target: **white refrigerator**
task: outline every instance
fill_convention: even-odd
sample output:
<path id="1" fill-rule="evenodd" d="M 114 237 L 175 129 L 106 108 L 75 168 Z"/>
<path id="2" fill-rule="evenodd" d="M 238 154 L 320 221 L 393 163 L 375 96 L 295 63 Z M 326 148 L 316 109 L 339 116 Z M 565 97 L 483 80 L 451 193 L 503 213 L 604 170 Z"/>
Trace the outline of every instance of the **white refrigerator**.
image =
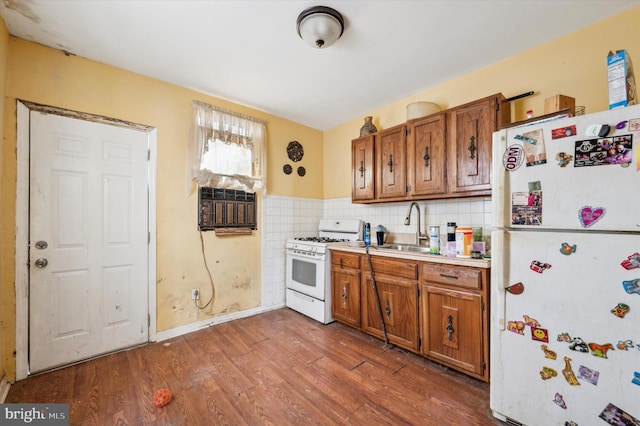
<path id="1" fill-rule="evenodd" d="M 492 250 L 491 299 L 490 406 L 495 417 L 513 425 L 640 425 L 640 105 L 603 112 L 536 123 L 503 130 L 493 134 Z"/>

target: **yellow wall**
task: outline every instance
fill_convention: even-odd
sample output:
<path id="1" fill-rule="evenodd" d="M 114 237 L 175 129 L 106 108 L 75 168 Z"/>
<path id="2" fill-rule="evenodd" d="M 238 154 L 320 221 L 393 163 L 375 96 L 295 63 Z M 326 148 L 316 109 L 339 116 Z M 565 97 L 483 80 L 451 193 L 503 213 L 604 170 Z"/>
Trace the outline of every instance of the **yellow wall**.
<path id="1" fill-rule="evenodd" d="M 0 58 L 8 58 L 6 66 L 1 62 L 3 76 L 7 75 L 4 130 L 3 155 L 0 165 L 2 181 L 2 233 L 0 237 L 0 294 L 2 298 L 2 351 L 3 365 L 10 379 L 15 378 L 15 298 L 14 281 L 16 160 L 16 98 L 148 125 L 158 128 L 157 204 L 157 329 L 161 331 L 188 324 L 214 316 L 248 309 L 261 305 L 261 240 L 259 231 L 252 236 L 216 237 L 212 232 L 204 234 L 207 258 L 216 286 L 216 299 L 211 308 L 198 312 L 191 299 L 190 289 L 196 287 L 201 289 L 201 301 L 205 302 L 210 294 L 209 280 L 203 262 L 197 224 L 197 196 L 186 194 L 186 146 L 191 122 L 192 100 L 198 100 L 265 120 L 267 129 L 267 160 L 270 165 L 267 172 L 267 194 L 301 197 L 322 198 L 323 184 L 322 133 L 299 124 L 163 82 L 75 56 L 67 56 L 60 51 L 9 36 L 4 32 L 0 44 Z M 297 164 L 306 167 L 307 173 L 303 179 L 295 174 L 287 176 L 282 171 L 282 165 L 290 163 L 286 151 L 287 143 L 297 139 L 306 151 L 303 160 Z"/>
<path id="2" fill-rule="evenodd" d="M 608 51 L 626 49 L 636 62 L 636 76 L 640 62 L 640 6 L 628 11 L 514 56 L 500 62 L 413 95 L 366 114 L 374 116 L 374 123 L 380 130 L 405 122 L 407 104 L 417 101 L 431 101 L 446 109 L 500 92 L 509 97 L 534 90 L 535 95 L 512 102 L 512 121 L 524 120 L 526 110 L 532 109 L 537 116 L 544 113 L 544 99 L 559 94 L 575 97 L 577 105 L 585 106 L 587 114 L 608 109 L 608 101 L 606 59 Z M 359 129 L 363 123 L 363 117 L 357 117 L 324 133 L 325 174 L 324 187 L 324 198 L 346 197 L 351 195 L 350 152 L 350 141 L 359 135 Z"/>
<path id="3" fill-rule="evenodd" d="M 8 253 L 10 243 L 4 239 L 0 239 L 0 378 L 1 380 L 12 363 L 12 358 L 7 357 L 4 348 L 13 346 L 13 343 L 8 341 L 9 335 L 4 313 L 11 311 L 13 306 L 14 293 L 9 286 L 2 285 L 3 281 L 3 271 L 7 268 L 12 268 L 13 256 Z M 3 163 L 5 148 L 8 144 L 4 141 L 4 128 L 3 128 L 5 105 L 7 65 L 8 33 L 4 21 L 0 18 L 0 200 L 4 200 L 7 195 L 5 191 L 5 183 L 3 171 L 4 170 Z M 4 235 L 9 232 L 7 227 L 11 222 L 5 213 L 3 208 L 0 212 L 0 235 Z"/>

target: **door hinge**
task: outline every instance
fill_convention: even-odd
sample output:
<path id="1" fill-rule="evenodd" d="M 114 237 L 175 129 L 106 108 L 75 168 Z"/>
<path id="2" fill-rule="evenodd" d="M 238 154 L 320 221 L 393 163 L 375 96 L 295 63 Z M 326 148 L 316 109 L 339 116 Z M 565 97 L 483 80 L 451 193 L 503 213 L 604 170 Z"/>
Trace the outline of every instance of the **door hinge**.
<path id="1" fill-rule="evenodd" d="M 405 135 L 407 136 L 411 133 L 410 128 L 406 128 L 405 131 Z"/>
<path id="2" fill-rule="evenodd" d="M 421 337 L 418 337 L 418 349 L 420 349 L 422 345 L 422 342 Z"/>
<path id="3" fill-rule="evenodd" d="M 148 156 L 147 160 L 150 161 L 151 157 L 151 153 L 149 148 L 148 151 Z"/>
<path id="4" fill-rule="evenodd" d="M 150 231 L 148 231 L 148 246 L 150 243 Z"/>
<path id="5" fill-rule="evenodd" d="M 483 361 L 481 365 L 482 369 L 482 371 L 485 371 L 486 369 L 486 363 Z"/>
<path id="6" fill-rule="evenodd" d="M 481 301 L 481 310 L 484 311 L 485 309 L 485 305 L 484 301 Z"/>
<path id="7" fill-rule="evenodd" d="M 150 321 L 151 323 L 150 315 L 149 313 L 148 316 L 148 327 L 150 327 Z"/>

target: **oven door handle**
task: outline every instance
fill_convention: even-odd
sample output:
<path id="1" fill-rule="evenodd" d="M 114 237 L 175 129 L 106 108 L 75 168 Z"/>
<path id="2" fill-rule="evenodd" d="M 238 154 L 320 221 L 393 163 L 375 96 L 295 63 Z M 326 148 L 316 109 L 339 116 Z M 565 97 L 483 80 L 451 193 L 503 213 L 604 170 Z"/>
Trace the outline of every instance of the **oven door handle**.
<path id="1" fill-rule="evenodd" d="M 307 296 L 295 291 L 290 292 L 291 295 L 294 295 L 300 298 L 310 302 L 315 302 L 316 299 L 312 298 L 314 297 Z"/>

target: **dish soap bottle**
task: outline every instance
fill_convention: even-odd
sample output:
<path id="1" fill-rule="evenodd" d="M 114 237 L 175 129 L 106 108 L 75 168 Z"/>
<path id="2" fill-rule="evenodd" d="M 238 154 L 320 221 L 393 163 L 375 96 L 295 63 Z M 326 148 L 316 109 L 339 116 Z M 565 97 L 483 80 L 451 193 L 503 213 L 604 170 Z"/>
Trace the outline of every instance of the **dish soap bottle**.
<path id="1" fill-rule="evenodd" d="M 370 246 L 371 244 L 371 232 L 370 223 L 365 223 L 364 228 L 364 240 L 365 246 Z"/>

